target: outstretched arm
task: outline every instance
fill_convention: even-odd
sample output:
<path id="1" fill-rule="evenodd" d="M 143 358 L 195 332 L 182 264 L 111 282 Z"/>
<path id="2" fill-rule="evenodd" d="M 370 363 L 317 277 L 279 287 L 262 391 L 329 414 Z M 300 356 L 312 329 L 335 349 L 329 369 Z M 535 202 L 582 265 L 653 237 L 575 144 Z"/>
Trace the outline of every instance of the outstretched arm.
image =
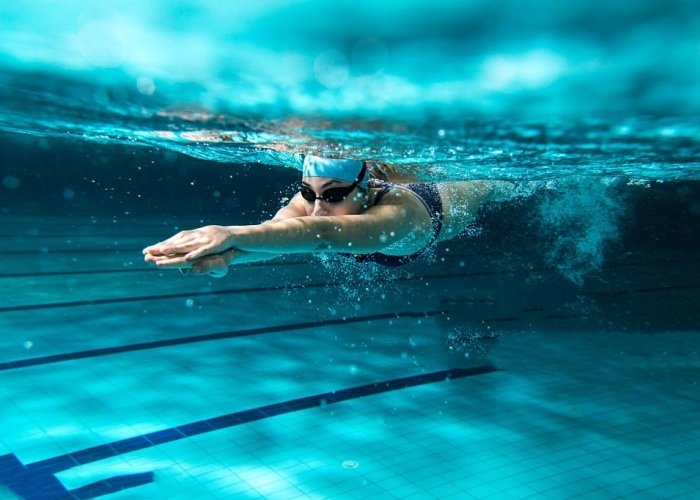
<path id="1" fill-rule="evenodd" d="M 294 253 L 326 251 L 353 253 L 365 253 L 379 251 L 388 251 L 399 255 L 410 254 L 426 245 L 431 235 L 431 224 L 429 216 L 418 200 L 398 193 L 393 204 L 375 206 L 358 215 L 325 216 L 321 217 L 307 216 L 292 217 L 275 222 L 246 226 L 209 226 L 180 233 L 153 248 L 146 248 L 145 253 L 159 252 L 160 256 L 152 261 L 161 267 L 178 267 L 209 255 L 218 254 L 232 248 L 246 252 L 261 252 L 276 255 Z"/>

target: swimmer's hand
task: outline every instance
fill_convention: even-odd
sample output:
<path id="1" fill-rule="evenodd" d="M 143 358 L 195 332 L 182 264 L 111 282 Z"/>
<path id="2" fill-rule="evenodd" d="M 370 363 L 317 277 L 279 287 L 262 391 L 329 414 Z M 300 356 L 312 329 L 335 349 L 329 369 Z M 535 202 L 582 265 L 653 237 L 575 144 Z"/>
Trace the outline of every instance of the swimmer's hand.
<path id="1" fill-rule="evenodd" d="M 170 257 L 178 259 L 184 255 L 185 260 L 191 261 L 209 255 L 218 254 L 227 250 L 232 247 L 231 240 L 232 236 L 230 232 L 226 227 L 211 225 L 192 230 L 182 231 L 166 240 L 145 248 L 143 251 L 147 262 L 154 262 L 148 257 Z"/>

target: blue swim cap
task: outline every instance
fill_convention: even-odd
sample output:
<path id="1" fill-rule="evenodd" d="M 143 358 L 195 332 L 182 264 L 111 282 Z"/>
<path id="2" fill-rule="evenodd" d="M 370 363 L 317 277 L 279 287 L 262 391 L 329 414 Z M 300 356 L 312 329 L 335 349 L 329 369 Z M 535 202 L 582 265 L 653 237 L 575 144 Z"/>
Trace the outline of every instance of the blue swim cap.
<path id="1" fill-rule="evenodd" d="M 359 160 L 349 159 L 332 159 L 309 155 L 305 155 L 303 163 L 302 177 L 326 177 L 341 180 L 352 183 L 356 181 L 361 172 L 364 161 Z M 368 170 L 358 184 L 361 188 L 366 188 L 369 175 Z"/>

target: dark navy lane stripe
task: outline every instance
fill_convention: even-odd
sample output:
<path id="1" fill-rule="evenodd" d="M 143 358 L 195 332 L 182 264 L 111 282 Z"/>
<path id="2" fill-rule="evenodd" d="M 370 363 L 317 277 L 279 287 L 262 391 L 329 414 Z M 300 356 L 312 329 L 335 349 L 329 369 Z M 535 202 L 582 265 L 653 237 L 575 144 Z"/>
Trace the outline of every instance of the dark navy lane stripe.
<path id="1" fill-rule="evenodd" d="M 309 285 L 282 286 L 251 288 L 228 289 L 205 292 L 194 292 L 169 294 L 148 296 L 139 296 L 123 297 L 104 299 L 90 299 L 75 301 L 61 302 L 41 304 L 32 304 L 0 307 L 0 313 L 7 312 L 60 308 L 68 307 L 89 306 L 111 304 L 157 300 L 167 300 L 181 298 L 191 298 L 232 294 L 241 293 L 249 293 L 275 291 L 283 289 L 315 288 L 325 286 L 333 286 L 326 284 L 307 284 Z"/>
<path id="2" fill-rule="evenodd" d="M 116 273 L 147 272 L 173 272 L 173 269 L 161 269 L 149 266 L 147 267 L 134 268 L 104 269 L 98 269 L 67 271 L 24 272 L 14 273 L 0 273 L 0 278 L 29 278 L 34 277 L 84 275 Z M 276 260 L 272 260 L 265 262 L 254 262 L 245 264 L 245 267 L 269 267 L 313 265 L 311 262 L 302 260 L 298 261 Z M 413 278 L 396 280 L 398 281 L 411 281 L 417 279 L 431 278 L 440 279 L 458 276 L 466 276 L 503 274 L 514 273 L 511 271 L 489 271 L 485 272 L 472 272 L 457 274 L 451 274 L 424 276 Z"/>
<path id="3" fill-rule="evenodd" d="M 101 232 L 89 234 L 85 233 L 78 234 L 74 233 L 60 233 L 54 232 L 50 233 L 41 231 L 39 234 L 0 234 L 0 238 L 6 238 L 8 243 L 13 243 L 17 245 L 28 243 L 42 247 L 54 245 L 67 245 L 68 248 L 79 243 L 83 245 L 92 240 L 96 244 L 110 245 L 117 244 L 130 244 L 148 246 L 156 243 L 158 237 L 153 234 L 143 233 L 123 233 Z"/>
<path id="4" fill-rule="evenodd" d="M 22 238 L 34 243 L 40 242 L 44 238 L 73 240 L 80 239 L 110 238 L 123 240 L 130 239 L 144 241 L 146 247 L 158 237 L 152 234 L 126 233 L 114 233 L 110 232 L 87 234 L 63 233 L 48 233 L 43 231 L 38 234 L 33 235 L 29 234 L 0 234 L 0 237 L 17 239 Z"/>
<path id="5" fill-rule="evenodd" d="M 111 254 L 124 252 L 141 254 L 142 248 L 134 248 L 114 246 L 115 247 L 97 248 L 86 248 L 50 249 L 48 248 L 44 250 L 40 249 L 14 250 L 1 250 L 0 255 L 31 255 L 38 254 L 48 256 L 53 254 L 74 253 L 99 253 L 103 254 L 107 253 Z"/>
<path id="6" fill-rule="evenodd" d="M 131 230 L 141 229 L 156 232 L 164 239 L 185 227 L 201 227 L 201 220 L 193 220 L 189 221 L 175 218 L 170 222 L 158 221 L 151 223 L 146 223 L 126 220 L 116 223 L 110 218 L 103 221 L 95 221 L 91 218 L 78 218 L 79 216 L 72 217 L 67 220 L 50 220 L 38 220 L 33 216 L 26 217 L 18 216 L 11 218 L 0 219 L 3 228 L 10 228 L 15 227 L 20 231 L 26 231 L 28 226 L 32 228 L 46 228 L 50 230 L 57 230 L 65 228 L 69 230 L 78 228 L 86 230 L 99 229 L 107 231 L 116 229 Z M 17 236 L 16 232 L 10 236 Z"/>
<path id="7" fill-rule="evenodd" d="M 244 293 L 267 292 L 285 289 L 289 290 L 338 286 L 338 283 L 310 283 L 306 284 L 281 285 L 269 287 L 228 289 L 205 292 L 194 292 L 144 296 L 138 296 L 83 300 L 40 304 L 30 304 L 0 307 L 0 313 L 33 310 L 100 305 L 157 300 L 164 300 Z M 480 276 L 492 276 L 517 274 L 517 271 L 476 271 L 472 272 L 425 275 L 397 279 L 395 282 L 425 281 Z M 661 287 L 611 291 L 607 292 L 581 292 L 580 295 L 608 297 L 621 296 L 632 293 L 638 293 L 665 292 L 679 290 L 691 290 L 700 289 L 700 285 L 680 285 L 672 287 Z M 359 281 L 352 282 L 341 283 L 345 285 L 363 284 Z"/>
<path id="8" fill-rule="evenodd" d="M 108 458 L 209 432 L 220 430 L 280 415 L 368 396 L 449 380 L 490 373 L 499 370 L 492 365 L 486 365 L 475 368 L 446 370 L 413 376 L 372 383 L 365 385 L 323 393 L 223 415 L 133 437 L 51 458 L 26 465 L 28 471 L 39 470 L 54 473 Z"/>
<path id="9" fill-rule="evenodd" d="M 50 364 L 72 360 L 90 358 L 165 347 L 256 335 L 288 331 L 374 321 L 407 318 L 424 318 L 442 315 L 443 311 L 412 312 L 408 311 L 331 320 L 306 322 L 291 324 L 270 326 L 205 334 L 118 346 L 66 353 L 40 357 L 30 358 L 0 363 L 0 371 Z"/>
<path id="10" fill-rule="evenodd" d="M 643 288 L 635 289 L 634 292 L 639 293 L 653 293 L 661 291 L 665 292 L 668 291 L 693 290 L 697 290 L 700 289 L 700 285 L 675 285 L 673 286 L 666 286 L 647 288 Z"/>
<path id="11" fill-rule="evenodd" d="M 168 272 L 172 270 L 159 269 L 151 266 L 142 268 L 96 269 L 72 271 L 68 270 L 62 271 L 9 273 L 0 273 L 0 278 L 14 278 L 81 275 L 140 272 Z M 466 273 L 434 275 L 424 276 L 426 278 L 442 279 L 450 277 L 456 277 L 486 275 L 522 274 L 557 271 L 555 267 L 545 267 L 541 268 L 507 271 L 473 271 Z M 651 263 L 622 263 L 605 266 L 604 269 L 611 269 L 641 267 L 647 268 L 651 265 L 664 266 L 670 264 L 693 264 L 700 263 L 700 260 L 690 260 L 686 259 Z M 265 262 L 255 262 L 246 264 L 246 267 L 253 267 L 305 265 L 312 264 L 307 260 L 296 260 L 290 261 L 285 260 L 273 260 Z M 452 259 L 482 257 L 490 254 L 488 252 L 483 254 L 451 254 Z M 626 293 L 622 292 L 609 292 L 613 295 Z M 599 292 L 603 295 L 607 292 Z"/>
<path id="12" fill-rule="evenodd" d="M 152 272 L 157 271 L 162 272 L 165 270 L 154 268 L 145 267 L 141 268 L 128 268 L 114 269 L 92 270 L 60 271 L 38 272 L 3 273 L 0 273 L 0 278 L 31 278 L 38 277 L 61 276 L 88 275 L 122 273 L 147 272 Z"/>
<path id="13" fill-rule="evenodd" d="M 510 322 L 517 321 L 521 319 L 520 317 L 510 316 L 506 317 L 497 317 L 485 318 L 481 319 L 481 321 L 489 323 L 506 322 Z"/>
<path id="14" fill-rule="evenodd" d="M 146 296 L 138 296 L 83 300 L 37 304 L 29 304 L 0 307 L 0 313 L 57 308 L 87 306 L 158 300 L 166 300 L 182 298 L 188 298 L 245 293 L 266 292 L 282 290 L 289 290 L 330 287 L 344 285 L 360 285 L 364 283 L 360 281 L 350 282 L 340 283 L 327 283 L 289 284 L 270 287 L 226 289 L 206 292 L 193 292 L 169 294 Z M 511 274 L 511 270 L 501 272 L 468 272 L 464 273 L 421 276 L 397 279 L 393 282 L 426 281 L 432 279 L 446 279 L 463 277 Z"/>
<path id="15" fill-rule="evenodd" d="M 447 370 L 375 383 L 309 396 L 198 421 L 81 450 L 25 465 L 13 454 L 0 455 L 0 484 L 27 500 L 68 499 L 92 498 L 148 484 L 156 480 L 154 471 L 123 475 L 97 481 L 73 490 L 67 490 L 54 474 L 105 459 L 214 431 L 228 428 L 280 415 L 340 402 L 412 387 L 498 371 L 492 364 L 474 368 Z"/>
<path id="16" fill-rule="evenodd" d="M 99 270 L 99 269 L 69 271 L 32 272 L 10 273 L 0 273 L 0 278 L 28 278 L 37 277 L 60 276 L 86 275 L 122 273 L 145 272 L 171 272 L 174 270 L 168 269 L 161 269 L 149 266 L 150 267 L 132 268 L 106 269 Z M 276 261 L 265 263 L 259 262 L 246 264 L 246 266 L 255 267 L 259 267 L 268 266 L 273 267 L 299 265 L 308 265 L 308 262 L 300 261 L 293 261 L 289 262 L 283 261 Z"/>
<path id="17" fill-rule="evenodd" d="M 559 314 L 553 314 L 543 315 L 541 319 L 551 320 L 574 319 L 585 319 L 589 317 L 584 314 L 577 314 L 573 313 L 569 314 L 565 313 Z"/>
<path id="18" fill-rule="evenodd" d="M 641 294 L 665 292 L 696 290 L 700 289 L 700 285 L 676 285 L 672 286 L 662 286 L 650 288 L 640 288 L 624 290 L 618 290 L 595 292 L 584 292 L 580 293 L 581 296 L 602 297 L 622 297 L 634 294 Z"/>

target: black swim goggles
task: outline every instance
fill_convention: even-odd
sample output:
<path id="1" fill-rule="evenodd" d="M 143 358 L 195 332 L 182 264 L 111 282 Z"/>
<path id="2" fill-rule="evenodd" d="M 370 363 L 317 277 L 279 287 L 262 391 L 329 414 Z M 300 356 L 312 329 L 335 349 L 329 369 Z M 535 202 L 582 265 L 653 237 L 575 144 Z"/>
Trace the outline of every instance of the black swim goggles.
<path id="1" fill-rule="evenodd" d="M 362 168 L 357 178 L 350 186 L 344 187 L 331 188 L 327 189 L 318 197 L 312 189 L 302 184 L 300 188 L 300 193 L 303 199 L 312 203 L 318 199 L 330 203 L 337 203 L 346 199 L 349 195 L 359 184 L 364 177 L 367 169 L 366 164 L 363 162 Z"/>

